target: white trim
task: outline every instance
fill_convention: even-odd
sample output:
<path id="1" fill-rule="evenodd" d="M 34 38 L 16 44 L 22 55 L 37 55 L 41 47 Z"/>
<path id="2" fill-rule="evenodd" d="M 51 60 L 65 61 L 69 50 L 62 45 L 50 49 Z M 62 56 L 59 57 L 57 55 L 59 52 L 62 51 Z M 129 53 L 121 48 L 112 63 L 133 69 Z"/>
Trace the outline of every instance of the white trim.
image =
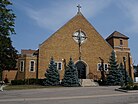
<path id="1" fill-rule="evenodd" d="M 76 36 L 74 35 L 78 32 L 84 33 L 83 34 L 87 37 L 86 33 L 84 31 L 80 29 L 78 30 L 76 30 L 73 34 L 72 36 L 74 40 L 74 41 L 78 43 L 78 39 L 77 41 L 75 37 L 74 38 L 73 36 Z M 81 44 L 86 42 L 87 38 L 81 42 Z"/>
<path id="2" fill-rule="evenodd" d="M 20 63 L 20 72 L 24 72 L 24 60 L 21 60 Z M 22 63 L 22 64 L 21 65 L 21 63 Z"/>
<path id="3" fill-rule="evenodd" d="M 104 71 L 108 71 L 108 68 L 109 64 L 107 63 L 103 63 Z M 97 63 L 97 71 L 101 71 L 99 69 L 99 65 L 101 65 L 101 63 Z M 105 70 L 105 65 L 107 65 L 107 70 Z"/>
<path id="4" fill-rule="evenodd" d="M 60 61 L 56 61 L 55 63 L 57 66 L 56 65 L 57 69 L 57 70 L 61 71 L 62 69 L 62 62 Z M 59 66 L 60 64 L 60 68 Z"/>
<path id="5" fill-rule="evenodd" d="M 108 63 L 104 63 L 104 70 L 106 71 L 108 71 L 109 64 Z M 105 70 L 105 65 L 107 65 L 107 69 Z"/>
<path id="6" fill-rule="evenodd" d="M 101 65 L 101 63 L 97 63 L 97 71 L 101 71 L 99 69 Z M 99 67 L 99 65 L 100 65 L 100 66 Z"/>
<path id="7" fill-rule="evenodd" d="M 29 65 L 29 72 L 35 72 L 35 60 L 30 60 Z M 31 66 L 32 68 L 31 63 L 32 62 L 34 62 L 33 71 L 31 71 Z"/>

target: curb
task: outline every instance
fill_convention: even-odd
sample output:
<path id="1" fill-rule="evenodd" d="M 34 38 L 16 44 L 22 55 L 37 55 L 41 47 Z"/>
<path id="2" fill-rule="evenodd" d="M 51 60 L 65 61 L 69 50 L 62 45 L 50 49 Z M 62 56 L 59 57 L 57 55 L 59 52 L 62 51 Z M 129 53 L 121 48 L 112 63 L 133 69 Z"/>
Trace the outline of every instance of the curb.
<path id="1" fill-rule="evenodd" d="M 119 89 L 115 89 L 115 91 L 117 91 L 129 93 L 138 93 L 138 90 L 127 90 Z"/>

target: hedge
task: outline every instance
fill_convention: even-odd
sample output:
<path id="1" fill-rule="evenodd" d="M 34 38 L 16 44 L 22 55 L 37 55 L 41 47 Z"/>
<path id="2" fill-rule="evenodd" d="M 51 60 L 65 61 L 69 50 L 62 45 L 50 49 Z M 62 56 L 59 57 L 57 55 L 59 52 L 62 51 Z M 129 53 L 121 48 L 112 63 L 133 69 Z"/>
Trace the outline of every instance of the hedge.
<path id="1" fill-rule="evenodd" d="M 23 85 L 27 84 L 28 85 L 35 85 L 33 84 L 45 85 L 43 83 L 44 79 L 39 79 L 37 80 L 33 78 L 29 79 L 21 80 L 12 80 L 11 83 L 13 85 Z"/>

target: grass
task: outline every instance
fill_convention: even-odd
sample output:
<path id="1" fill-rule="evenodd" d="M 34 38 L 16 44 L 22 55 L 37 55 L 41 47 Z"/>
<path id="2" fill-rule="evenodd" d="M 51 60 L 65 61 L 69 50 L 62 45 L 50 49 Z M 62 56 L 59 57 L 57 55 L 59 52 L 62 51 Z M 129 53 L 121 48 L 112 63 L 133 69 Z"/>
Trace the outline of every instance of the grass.
<path id="1" fill-rule="evenodd" d="M 8 86 L 4 87 L 4 90 L 18 90 L 31 89 L 36 89 L 49 88 L 60 88 L 64 86 L 49 86 L 35 85 L 6 85 Z"/>
<path id="2" fill-rule="evenodd" d="M 46 88 L 46 86 L 36 85 L 6 85 L 8 86 L 4 87 L 4 90 L 18 90 L 31 89 L 35 89 Z"/>

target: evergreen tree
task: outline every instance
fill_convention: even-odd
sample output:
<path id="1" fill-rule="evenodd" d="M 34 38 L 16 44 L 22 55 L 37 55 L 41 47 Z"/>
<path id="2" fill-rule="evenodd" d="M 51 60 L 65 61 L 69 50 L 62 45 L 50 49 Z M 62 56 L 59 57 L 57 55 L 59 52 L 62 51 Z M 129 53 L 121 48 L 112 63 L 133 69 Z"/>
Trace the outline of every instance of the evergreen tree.
<path id="1" fill-rule="evenodd" d="M 126 68 L 125 70 L 124 67 L 122 63 L 120 63 L 119 69 L 121 72 L 121 76 L 122 74 L 121 79 L 122 77 L 121 85 L 124 86 L 126 82 L 127 85 L 127 83 L 131 83 L 132 81 L 131 77 L 129 76 L 127 70 L 126 72 Z"/>
<path id="2" fill-rule="evenodd" d="M 60 84 L 59 71 L 58 73 L 57 67 L 53 59 L 53 57 L 52 57 L 50 62 L 49 67 L 46 71 L 45 76 L 46 76 L 46 80 L 44 81 L 44 85 L 51 86 L 56 86 Z"/>
<path id="3" fill-rule="evenodd" d="M 12 42 L 10 38 L 11 33 L 12 34 L 15 34 L 14 27 L 15 15 L 12 11 L 12 9 L 9 9 L 8 6 L 13 4 L 8 0 L 0 0 L 0 80 L 2 80 L 2 71 L 6 69 L 10 69 L 8 70 L 15 68 L 16 64 L 17 50 L 12 46 Z"/>
<path id="4" fill-rule="evenodd" d="M 118 68 L 118 65 L 116 60 L 115 53 L 116 52 L 112 51 L 109 61 L 109 67 L 110 65 L 109 69 L 109 73 L 107 75 L 107 84 L 110 85 L 120 85 L 121 83 L 121 72 Z"/>
<path id="5" fill-rule="evenodd" d="M 125 73 L 124 67 L 122 63 L 120 63 L 119 68 L 120 72 L 121 70 L 121 76 L 122 74 L 121 79 L 121 86 L 123 86 L 125 82 L 125 76 L 124 71 Z"/>
<path id="6" fill-rule="evenodd" d="M 68 87 L 75 87 L 79 86 L 78 72 L 76 67 L 75 66 L 73 61 L 71 57 L 67 67 L 66 68 L 63 80 L 62 81 L 62 85 Z"/>
<path id="7" fill-rule="evenodd" d="M 137 66 L 135 65 L 133 66 L 134 70 L 134 77 L 138 77 L 138 64 Z"/>

